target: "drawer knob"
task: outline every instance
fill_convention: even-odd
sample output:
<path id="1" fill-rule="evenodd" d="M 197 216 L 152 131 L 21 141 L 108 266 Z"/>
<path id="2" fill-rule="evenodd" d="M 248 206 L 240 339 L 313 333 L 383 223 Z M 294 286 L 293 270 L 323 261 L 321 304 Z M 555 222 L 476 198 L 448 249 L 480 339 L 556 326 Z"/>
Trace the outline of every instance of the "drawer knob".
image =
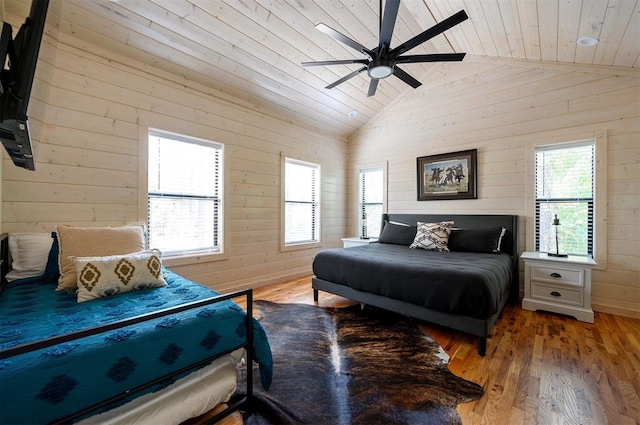
<path id="1" fill-rule="evenodd" d="M 550 274 L 550 276 L 556 278 L 560 278 L 562 277 L 561 274 L 557 273 L 558 272 L 554 272 Z"/>
<path id="2" fill-rule="evenodd" d="M 549 294 L 555 297 L 561 297 L 561 294 L 559 292 L 555 291 L 554 291 Z"/>

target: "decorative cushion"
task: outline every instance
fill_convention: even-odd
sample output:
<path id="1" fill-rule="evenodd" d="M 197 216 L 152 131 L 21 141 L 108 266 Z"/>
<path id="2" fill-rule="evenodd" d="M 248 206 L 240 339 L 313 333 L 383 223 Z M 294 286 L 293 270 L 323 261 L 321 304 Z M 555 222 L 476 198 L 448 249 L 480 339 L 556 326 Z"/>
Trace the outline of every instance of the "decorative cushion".
<path id="1" fill-rule="evenodd" d="M 384 228 L 383 228 L 378 240 L 379 243 L 394 244 L 407 246 L 411 245 L 415 238 L 417 231 L 417 227 L 408 225 L 391 222 L 385 222 Z"/>
<path id="2" fill-rule="evenodd" d="M 78 289 L 76 301 L 81 302 L 138 290 L 160 287 L 168 285 L 161 275 L 162 264 L 160 250 L 148 250 L 126 255 L 118 255 L 99 257 L 74 257 L 73 262 L 75 271 L 78 277 L 77 285 Z"/>
<path id="3" fill-rule="evenodd" d="M 412 249 L 421 249 L 446 252 L 449 252 L 448 243 L 448 239 L 454 223 L 453 221 L 432 223 L 427 223 L 417 222 L 417 232 L 414 240 L 410 247 Z"/>
<path id="4" fill-rule="evenodd" d="M 476 229 L 454 229 L 449 238 L 448 248 L 452 251 L 486 253 L 495 253 L 500 252 L 500 243 L 506 229 L 502 227 L 494 227 L 496 228 Z"/>
<path id="5" fill-rule="evenodd" d="M 144 250 L 144 230 L 142 225 L 134 226 L 88 228 L 68 226 L 57 226 L 57 230 L 60 252 L 58 261 L 60 273 L 57 290 L 65 290 L 69 292 L 75 292 L 77 288 L 77 276 L 74 266 L 73 257 L 91 257 L 129 254 Z"/>
<path id="6" fill-rule="evenodd" d="M 10 233 L 8 243 L 12 261 L 12 269 L 6 276 L 7 281 L 31 277 L 41 276 L 45 271 L 47 263 L 48 255 L 52 247 L 53 238 L 50 233 Z"/>

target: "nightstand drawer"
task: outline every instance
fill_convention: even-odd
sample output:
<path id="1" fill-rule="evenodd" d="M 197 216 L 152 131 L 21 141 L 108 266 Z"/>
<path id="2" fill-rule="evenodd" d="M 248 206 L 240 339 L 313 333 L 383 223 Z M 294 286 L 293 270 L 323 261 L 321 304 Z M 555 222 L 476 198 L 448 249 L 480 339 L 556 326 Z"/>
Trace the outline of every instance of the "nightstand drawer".
<path id="1" fill-rule="evenodd" d="M 535 265 L 531 266 L 531 279 L 533 280 L 550 282 L 554 283 L 560 283 L 568 285 L 582 287 L 584 279 L 584 273 L 582 269 L 567 269 L 555 267 L 546 267 Z"/>
<path id="2" fill-rule="evenodd" d="M 557 303 L 579 306 L 583 306 L 583 291 L 579 289 L 575 289 L 563 288 L 555 286 L 550 286 L 536 282 L 531 282 L 531 298 L 540 299 Z"/>

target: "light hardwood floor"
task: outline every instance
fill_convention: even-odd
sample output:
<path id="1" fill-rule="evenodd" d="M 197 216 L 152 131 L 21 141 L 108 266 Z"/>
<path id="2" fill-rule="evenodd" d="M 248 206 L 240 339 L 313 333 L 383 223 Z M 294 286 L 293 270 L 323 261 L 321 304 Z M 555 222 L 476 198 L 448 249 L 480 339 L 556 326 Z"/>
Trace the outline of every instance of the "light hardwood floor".
<path id="1" fill-rule="evenodd" d="M 440 344 L 451 357 L 449 364 L 450 370 L 457 375 L 480 384 L 485 388 L 485 395 L 476 402 L 459 405 L 458 410 L 464 424 L 516 425 L 521 424 L 595 424 L 628 425 L 640 423 L 640 320 L 600 313 L 596 313 L 594 324 L 583 323 L 574 319 L 549 313 L 524 311 L 520 306 L 508 305 L 489 338 L 486 357 L 477 356 L 475 345 L 476 338 L 453 330 L 429 324 L 421 324 L 422 329 Z M 291 302 L 313 304 L 310 277 L 254 290 L 254 298 L 284 303 Z M 350 304 L 349 300 L 321 292 L 318 304 L 322 306 L 342 306 Z M 222 421 L 223 425 L 239 425 L 243 422 L 237 414 Z"/>

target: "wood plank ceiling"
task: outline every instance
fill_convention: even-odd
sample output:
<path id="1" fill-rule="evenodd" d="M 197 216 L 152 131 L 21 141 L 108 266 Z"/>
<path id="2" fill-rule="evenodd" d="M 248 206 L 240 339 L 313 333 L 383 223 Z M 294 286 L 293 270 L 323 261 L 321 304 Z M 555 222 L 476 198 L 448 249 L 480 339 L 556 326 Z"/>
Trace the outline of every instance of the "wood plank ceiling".
<path id="1" fill-rule="evenodd" d="M 380 81 L 375 97 L 366 97 L 369 80 L 366 71 L 329 91 L 323 87 L 358 68 L 360 64 L 302 68 L 301 62 L 365 57 L 313 27 L 322 22 L 370 48 L 377 46 L 380 0 L 51 0 L 50 20 L 61 34 L 82 41 L 78 46 L 93 44 L 212 88 L 245 105 L 253 105 L 256 110 L 345 139 L 406 91 L 412 89 L 394 76 Z M 640 69 L 640 2 L 636 0 L 402 0 L 392 40 L 394 47 L 462 9 L 470 16 L 468 20 L 410 51 L 409 54 L 467 52 L 466 62 L 483 57 L 607 66 Z M 403 69 L 422 82 L 443 63 L 404 65 Z M 6 14 L 27 15 L 30 0 L 6 0 Z M 583 47 L 576 42 L 581 37 L 594 37 L 600 41 L 596 47 Z M 349 117 L 350 111 L 357 111 L 357 117 Z M 465 66 L 454 62 L 446 67 Z"/>

